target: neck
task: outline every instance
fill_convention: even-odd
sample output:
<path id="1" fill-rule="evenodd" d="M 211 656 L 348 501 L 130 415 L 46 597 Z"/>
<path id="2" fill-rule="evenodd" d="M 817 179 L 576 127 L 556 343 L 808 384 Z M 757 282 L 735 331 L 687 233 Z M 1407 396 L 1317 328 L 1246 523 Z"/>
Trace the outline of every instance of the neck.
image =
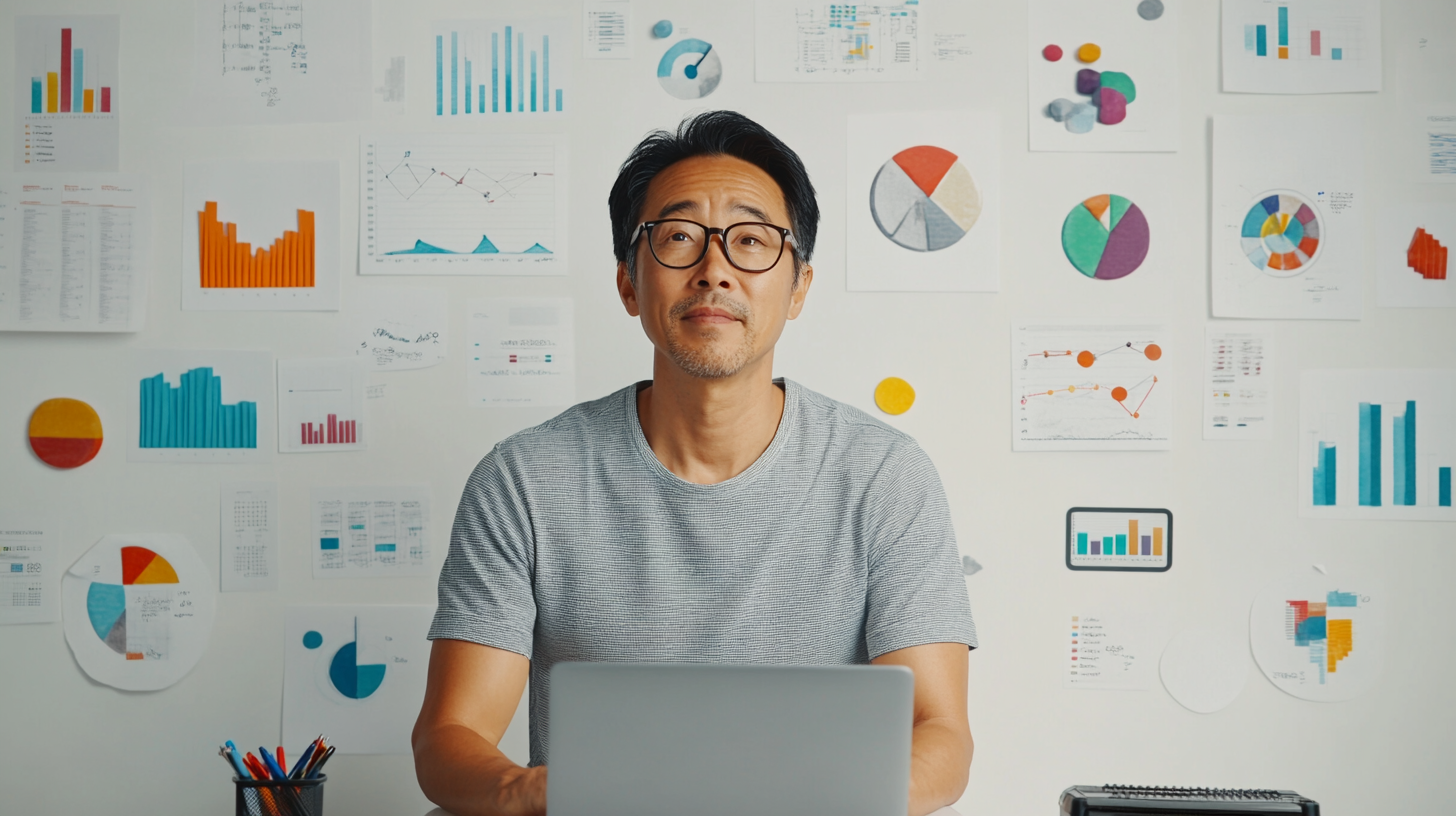
<path id="1" fill-rule="evenodd" d="M 689 376 L 659 352 L 654 359 L 654 382 L 637 395 L 639 420 L 645 437 L 657 459 L 674 474 L 690 483 L 713 484 L 731 479 L 751 466 L 772 443 L 784 410 L 785 393 L 772 382 L 772 352 L 753 362 L 730 378 L 706 379 Z"/>

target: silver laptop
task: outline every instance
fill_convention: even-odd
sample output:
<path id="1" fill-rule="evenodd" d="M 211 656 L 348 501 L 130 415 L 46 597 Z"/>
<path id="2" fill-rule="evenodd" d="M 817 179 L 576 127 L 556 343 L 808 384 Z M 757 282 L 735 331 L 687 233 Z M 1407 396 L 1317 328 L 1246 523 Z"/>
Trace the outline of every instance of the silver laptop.
<path id="1" fill-rule="evenodd" d="M 908 806 L 913 692 L 913 673 L 902 667 L 842 666 L 824 667 L 593 663 L 562 663 L 552 667 L 547 802 L 552 816 L 903 816 Z"/>

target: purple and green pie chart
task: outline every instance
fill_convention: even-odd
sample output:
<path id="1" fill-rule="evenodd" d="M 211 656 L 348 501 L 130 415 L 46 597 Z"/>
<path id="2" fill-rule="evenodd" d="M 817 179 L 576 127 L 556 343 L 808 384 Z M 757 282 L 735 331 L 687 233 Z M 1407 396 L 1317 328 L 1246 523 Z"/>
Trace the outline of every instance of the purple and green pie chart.
<path id="1" fill-rule="evenodd" d="M 1067 258 L 1078 271 L 1090 278 L 1108 280 L 1125 277 L 1137 269 L 1147 257 L 1150 241 L 1149 225 L 1142 210 L 1127 198 L 1116 195 L 1100 195 L 1089 198 L 1075 206 L 1065 219 L 1062 230 L 1062 245 Z"/>

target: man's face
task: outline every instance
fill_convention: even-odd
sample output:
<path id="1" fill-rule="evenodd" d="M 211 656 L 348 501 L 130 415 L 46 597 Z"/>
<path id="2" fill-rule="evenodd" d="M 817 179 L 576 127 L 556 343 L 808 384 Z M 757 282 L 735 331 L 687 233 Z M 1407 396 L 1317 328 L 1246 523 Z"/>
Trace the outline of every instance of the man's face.
<path id="1" fill-rule="evenodd" d="M 673 269 L 662 265 L 653 257 L 644 234 L 629 251 L 636 253 L 635 283 L 628 277 L 625 264 L 618 264 L 618 287 L 629 314 L 640 317 L 646 334 L 660 353 L 690 376 L 711 379 L 731 377 L 771 354 L 786 321 L 799 315 L 812 277 L 812 268 L 804 268 L 795 287 L 792 248 L 787 246 L 776 264 L 765 272 L 745 272 L 733 267 L 724 255 L 720 236 L 711 236 L 707 255 L 690 269 Z M 767 173 L 749 162 L 726 156 L 699 157 L 679 161 L 657 174 L 650 183 L 641 216 L 642 222 L 678 217 L 720 229 L 744 221 L 761 221 L 788 228 L 789 219 L 781 189 Z"/>

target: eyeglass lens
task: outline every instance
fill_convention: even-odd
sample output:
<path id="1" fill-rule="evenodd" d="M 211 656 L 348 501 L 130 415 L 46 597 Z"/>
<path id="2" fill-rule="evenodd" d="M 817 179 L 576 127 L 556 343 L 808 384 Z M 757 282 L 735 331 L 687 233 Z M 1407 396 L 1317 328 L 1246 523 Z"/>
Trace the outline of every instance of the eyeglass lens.
<path id="1" fill-rule="evenodd" d="M 780 229 L 764 224 L 744 223 L 730 226 L 723 236 L 724 247 L 729 261 L 735 266 L 746 271 L 766 271 L 776 264 L 783 252 L 784 237 Z M 711 238 L 703 226 L 692 221 L 666 220 L 655 224 L 649 231 L 650 249 L 659 263 L 672 268 L 685 268 L 695 265 L 705 256 Z"/>

